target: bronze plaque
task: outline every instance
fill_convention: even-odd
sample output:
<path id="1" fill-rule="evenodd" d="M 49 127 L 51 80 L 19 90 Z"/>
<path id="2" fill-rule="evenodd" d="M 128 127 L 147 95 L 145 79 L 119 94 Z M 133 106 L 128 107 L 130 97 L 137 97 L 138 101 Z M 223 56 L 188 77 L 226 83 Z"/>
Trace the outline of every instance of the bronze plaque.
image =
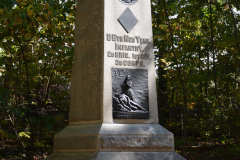
<path id="1" fill-rule="evenodd" d="M 113 118 L 116 119 L 149 119 L 149 108 L 148 87 L 148 71 L 144 69 L 130 69 L 116 68 L 112 68 L 112 83 L 113 113 Z"/>

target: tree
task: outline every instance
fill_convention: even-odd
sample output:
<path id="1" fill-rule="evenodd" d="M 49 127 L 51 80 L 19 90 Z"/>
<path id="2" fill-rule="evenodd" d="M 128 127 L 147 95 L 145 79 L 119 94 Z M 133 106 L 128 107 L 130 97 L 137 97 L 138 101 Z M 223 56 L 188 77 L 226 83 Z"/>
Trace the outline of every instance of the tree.
<path id="1" fill-rule="evenodd" d="M 167 88 L 165 89 L 168 100 L 165 107 L 170 114 L 168 120 L 165 120 L 167 128 L 172 128 L 168 126 L 181 126 L 183 146 L 183 156 L 185 153 L 185 147 L 189 144 L 191 136 L 194 137 L 200 133 L 202 139 L 215 141 L 216 137 L 219 144 L 227 142 L 226 138 L 230 135 L 235 135 L 235 141 L 239 141 L 236 131 L 229 132 L 229 126 L 234 126 L 238 128 L 235 124 L 239 120 L 236 115 L 240 114 L 236 109 L 239 105 L 239 91 L 238 87 L 239 81 L 239 58 L 236 57 L 239 55 L 239 29 L 237 25 L 239 22 L 239 4 L 235 1 L 229 1 L 221 0 L 213 1 L 211 0 L 207 1 L 203 0 L 199 1 L 195 0 L 188 1 L 162 0 L 152 0 L 152 6 L 154 41 L 154 45 L 159 50 L 154 53 L 158 64 L 166 63 L 159 70 L 165 70 L 166 72 L 158 71 L 158 76 Z M 162 88 L 159 82 L 157 87 Z M 159 95 L 163 95 L 160 91 Z M 165 81 L 161 79 L 164 77 Z"/>
<path id="2" fill-rule="evenodd" d="M 73 44 L 73 33 L 75 16 L 76 0 L 61 1 L 55 0 L 5 0 L 0 2 L 0 49 L 1 61 L 0 65 L 1 73 L 0 77 L 1 81 L 0 93 L 1 117 L 1 125 L 2 139 L 7 140 L 12 139 L 23 148 L 32 148 L 32 153 L 37 146 L 46 146 L 43 137 L 56 132 L 50 133 L 53 126 L 54 117 L 48 114 L 54 110 L 67 111 L 69 106 L 67 98 L 69 98 L 70 80 L 72 64 Z M 62 117 L 61 121 L 65 122 Z"/>

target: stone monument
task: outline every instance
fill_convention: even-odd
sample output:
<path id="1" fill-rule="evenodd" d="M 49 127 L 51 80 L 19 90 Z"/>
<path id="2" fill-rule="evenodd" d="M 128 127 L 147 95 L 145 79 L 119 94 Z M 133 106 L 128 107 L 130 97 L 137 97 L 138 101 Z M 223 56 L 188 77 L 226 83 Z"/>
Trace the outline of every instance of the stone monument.
<path id="1" fill-rule="evenodd" d="M 73 68 L 71 83 L 71 100 L 69 118 L 69 125 L 54 136 L 54 153 L 50 155 L 47 159 L 52 160 L 124 160 L 167 160 L 184 159 L 174 151 L 174 135 L 158 124 L 158 117 L 156 87 L 155 72 L 153 49 L 153 43 L 151 13 L 151 4 L 150 0 L 78 0 L 77 5 L 75 28 L 75 44 Z"/>

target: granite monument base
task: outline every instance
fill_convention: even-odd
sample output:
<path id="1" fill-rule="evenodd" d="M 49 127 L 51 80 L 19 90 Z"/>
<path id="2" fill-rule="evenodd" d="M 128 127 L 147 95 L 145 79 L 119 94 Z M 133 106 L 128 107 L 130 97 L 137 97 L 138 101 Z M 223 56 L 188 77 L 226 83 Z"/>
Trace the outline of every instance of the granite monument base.
<path id="1" fill-rule="evenodd" d="M 91 124 L 79 125 L 70 125 L 55 135 L 54 140 L 54 153 L 47 157 L 47 160 L 62 160 L 66 159 L 77 160 L 144 160 L 148 159 L 155 160 L 173 160 L 184 159 L 174 151 L 174 139 L 173 134 L 161 126 L 157 124 Z"/>
<path id="2" fill-rule="evenodd" d="M 72 160 L 185 160 L 184 158 L 175 152 L 80 152 L 78 153 L 54 153 L 50 155 L 47 159 L 60 160 L 67 160 L 65 159 Z"/>

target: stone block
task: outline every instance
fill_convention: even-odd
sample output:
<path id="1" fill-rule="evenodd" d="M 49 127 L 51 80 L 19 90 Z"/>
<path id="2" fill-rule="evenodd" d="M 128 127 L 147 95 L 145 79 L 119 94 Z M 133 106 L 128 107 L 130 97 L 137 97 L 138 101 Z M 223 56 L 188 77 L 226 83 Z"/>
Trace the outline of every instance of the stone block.
<path id="1" fill-rule="evenodd" d="M 74 151 L 70 152 L 60 153 L 56 152 L 47 157 L 45 160 L 96 160 L 97 156 L 98 156 L 98 152 L 75 152 Z"/>
<path id="2" fill-rule="evenodd" d="M 137 151 L 174 151 L 174 141 L 173 134 L 161 126 L 156 124 L 86 124 L 84 125 L 70 125 L 55 135 L 54 142 L 54 152 L 85 151 L 132 151 L 130 152 Z"/>
<path id="3" fill-rule="evenodd" d="M 137 134 L 146 135 L 169 135 L 173 136 L 173 134 L 160 125 L 158 124 L 102 124 L 100 131 L 101 136 L 102 135 L 104 134 L 106 135 L 117 134 L 121 135 L 126 134 L 131 134 L 139 135 Z"/>
<path id="4" fill-rule="evenodd" d="M 80 152 L 78 153 L 54 153 L 49 156 L 46 160 L 187 160 L 175 152 Z"/>
<path id="5" fill-rule="evenodd" d="M 60 137 L 55 137 L 54 142 L 54 150 L 69 149 L 84 150 L 88 150 L 93 149 L 97 150 L 97 143 L 98 137 L 96 136 L 84 136 L 78 135 L 80 136 L 76 136 Z"/>
<path id="6" fill-rule="evenodd" d="M 173 141 L 173 137 L 161 136 L 150 136 L 152 135 L 145 136 L 141 136 L 137 135 L 135 136 L 100 136 L 100 150 L 103 151 L 172 151 L 174 150 Z"/>

